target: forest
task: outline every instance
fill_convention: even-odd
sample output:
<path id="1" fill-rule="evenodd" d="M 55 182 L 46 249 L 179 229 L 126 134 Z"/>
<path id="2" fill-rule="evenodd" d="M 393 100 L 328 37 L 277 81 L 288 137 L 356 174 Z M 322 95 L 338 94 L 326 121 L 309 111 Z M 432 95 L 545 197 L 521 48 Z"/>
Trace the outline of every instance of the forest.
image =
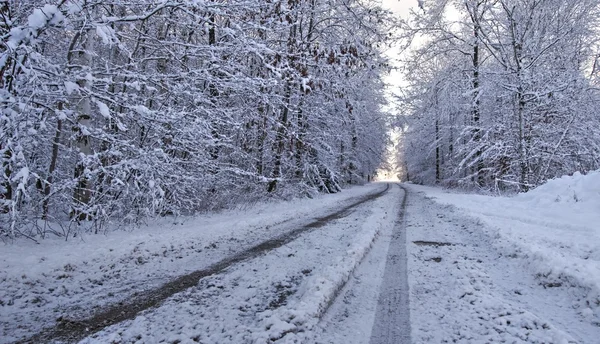
<path id="1" fill-rule="evenodd" d="M 600 47 L 599 42 L 600 0 L 421 0 L 405 25 L 405 31 L 412 39 L 412 46 L 403 57 L 406 85 L 398 95 L 399 107 L 406 116 L 400 122 L 404 129 L 403 138 L 398 144 L 399 160 L 403 162 L 403 175 L 414 182 L 501 192 L 524 192 L 550 179 L 578 171 L 585 173 L 600 168 Z"/>
<path id="2" fill-rule="evenodd" d="M 191 214 L 264 199 L 338 192 L 344 185 L 368 182 L 384 159 L 391 120 L 383 109 L 386 102 L 383 77 L 392 66 L 383 52 L 390 46 L 398 23 L 394 16 L 373 0 L 154 0 L 144 1 L 106 0 L 0 1 L 0 238 L 41 238 L 50 234 L 70 238 L 83 231 L 96 233 L 121 224 L 141 223 L 157 216 Z"/>
<path id="3" fill-rule="evenodd" d="M 35 239 L 53 235 L 69 238 L 83 232 L 98 233 L 124 225 L 142 224 L 155 217 L 188 215 L 266 200 L 339 192 L 345 186 L 372 181 L 383 166 L 389 165 L 388 149 L 392 144 L 400 179 L 425 184 L 500 192 L 524 192 L 557 176 L 600 169 L 600 0 L 422 0 L 404 17 L 385 9 L 380 0 L 232 0 L 72 1 L 0 0 L 0 239 L 23 237 Z M 401 79 L 387 84 L 391 70 L 401 70 Z M 398 57 L 389 53 L 399 48 Z"/>

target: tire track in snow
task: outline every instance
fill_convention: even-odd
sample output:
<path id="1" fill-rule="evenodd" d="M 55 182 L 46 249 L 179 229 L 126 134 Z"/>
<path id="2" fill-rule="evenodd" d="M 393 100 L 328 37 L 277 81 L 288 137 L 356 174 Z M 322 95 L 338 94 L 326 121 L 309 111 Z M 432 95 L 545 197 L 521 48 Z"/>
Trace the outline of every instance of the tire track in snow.
<path id="1" fill-rule="evenodd" d="M 370 344 L 407 344 L 411 343 L 410 332 L 409 293 L 407 267 L 406 228 L 404 220 L 405 216 L 408 190 L 400 186 L 404 191 L 400 214 L 398 220 L 395 225 L 388 251 L 388 254 L 376 312 L 375 320 L 371 334 Z"/>
<path id="2" fill-rule="evenodd" d="M 299 228 L 290 231 L 274 238 L 265 241 L 216 263 L 205 269 L 198 270 L 182 276 L 167 283 L 158 288 L 138 293 L 128 301 L 109 306 L 89 318 L 77 320 L 63 319 L 54 327 L 46 329 L 25 340 L 18 341 L 15 343 L 72 342 L 76 342 L 105 328 L 123 321 L 132 319 L 141 312 L 158 306 L 164 301 L 175 294 L 197 285 L 200 279 L 217 274 L 235 264 L 252 259 L 284 245 L 296 239 L 301 235 L 322 227 L 328 223 L 346 216 L 361 204 L 377 199 L 387 193 L 390 188 L 390 184 L 386 184 L 386 188 L 379 192 L 362 197 L 349 205 L 326 216 L 317 219 Z"/>

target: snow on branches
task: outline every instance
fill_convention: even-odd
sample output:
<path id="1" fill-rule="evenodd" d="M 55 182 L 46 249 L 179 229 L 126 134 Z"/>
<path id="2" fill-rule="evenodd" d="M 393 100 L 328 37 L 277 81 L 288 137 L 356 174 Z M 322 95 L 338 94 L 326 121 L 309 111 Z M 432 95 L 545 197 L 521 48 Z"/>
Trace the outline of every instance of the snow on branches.
<path id="1" fill-rule="evenodd" d="M 100 230 L 106 222 L 138 222 L 153 216 L 191 213 L 274 195 L 282 196 L 337 191 L 345 184 L 364 182 L 371 177 L 382 160 L 387 140 L 387 121 L 383 112 L 383 74 L 387 72 L 386 61 L 378 47 L 389 41 L 393 18 L 373 1 L 331 1 L 311 0 L 277 1 L 235 0 L 224 4 L 217 1 L 56 1 L 44 4 L 37 1 L 0 2 L 0 33 L 3 38 L 0 67 L 0 237 L 59 235 L 69 237 L 82 230 Z"/>
<path id="2" fill-rule="evenodd" d="M 584 172 L 599 169 L 600 141 L 600 124 L 596 110 L 600 97 L 598 82 L 593 76 L 599 38 L 600 0 L 566 0 L 509 0 L 489 1 L 485 0 L 445 1 L 423 1 L 422 11 L 414 12 L 405 32 L 412 37 L 419 37 L 421 44 L 413 49 L 406 65 L 406 77 L 410 84 L 400 102 L 410 115 L 402 151 L 409 177 L 417 182 L 471 185 L 488 189 L 506 189 L 524 191 L 553 177 L 580 171 Z"/>

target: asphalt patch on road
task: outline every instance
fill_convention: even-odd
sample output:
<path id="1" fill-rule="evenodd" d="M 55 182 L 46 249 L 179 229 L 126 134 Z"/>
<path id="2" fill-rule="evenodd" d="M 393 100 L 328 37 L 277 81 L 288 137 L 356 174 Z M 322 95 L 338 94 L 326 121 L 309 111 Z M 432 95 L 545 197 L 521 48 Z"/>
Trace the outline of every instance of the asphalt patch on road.
<path id="1" fill-rule="evenodd" d="M 441 257 L 435 257 L 433 258 L 428 259 L 425 261 L 430 261 L 434 262 L 439 263 L 443 260 L 442 259 Z"/>
<path id="2" fill-rule="evenodd" d="M 423 241 L 414 241 L 413 243 L 419 246 L 432 246 L 436 247 L 451 246 L 455 246 L 455 244 L 444 242 Z"/>

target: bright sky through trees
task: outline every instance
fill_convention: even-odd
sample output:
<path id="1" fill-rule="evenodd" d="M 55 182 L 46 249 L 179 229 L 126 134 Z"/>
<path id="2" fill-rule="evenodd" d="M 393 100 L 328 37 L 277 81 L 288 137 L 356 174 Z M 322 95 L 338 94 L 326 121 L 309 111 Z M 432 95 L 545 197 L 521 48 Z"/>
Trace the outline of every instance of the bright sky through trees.
<path id="1" fill-rule="evenodd" d="M 404 17 L 406 13 L 408 13 L 409 9 L 416 6 L 418 1 L 414 0 L 383 0 L 382 2 L 384 6 L 391 9 Z"/>

